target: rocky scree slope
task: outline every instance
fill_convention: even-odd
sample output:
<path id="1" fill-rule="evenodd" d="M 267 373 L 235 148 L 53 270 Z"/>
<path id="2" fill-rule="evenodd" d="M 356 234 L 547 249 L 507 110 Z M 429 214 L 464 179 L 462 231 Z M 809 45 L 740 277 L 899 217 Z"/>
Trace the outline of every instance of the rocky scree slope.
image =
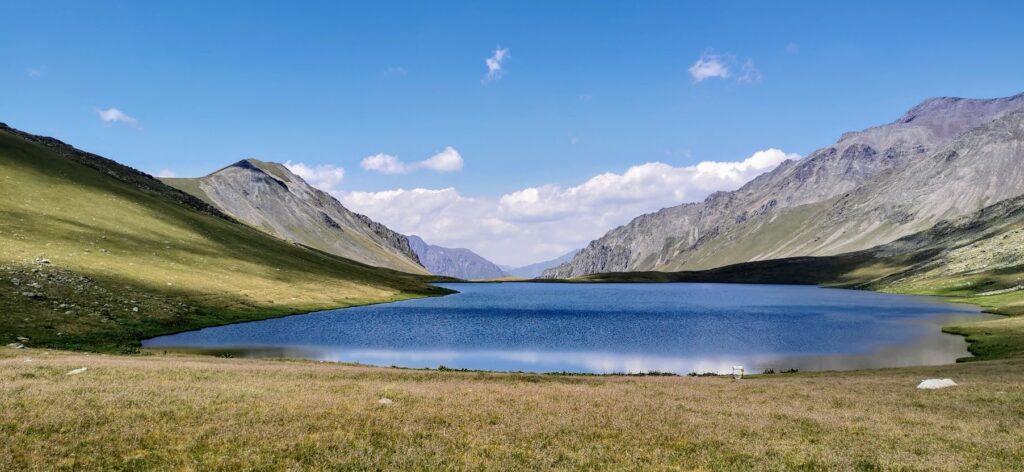
<path id="1" fill-rule="evenodd" d="M 419 274 L 427 273 L 410 247 L 406 237 L 363 215 L 352 212 L 330 195 L 312 186 L 280 164 L 248 159 L 235 163 L 204 177 L 189 179 L 162 179 L 168 184 L 193 194 L 237 219 L 277 237 L 370 265 Z"/>
<path id="2" fill-rule="evenodd" d="M 816 151 L 797 161 L 788 161 L 734 191 L 714 193 L 702 202 L 684 204 L 641 216 L 595 240 L 570 261 L 544 272 L 546 278 L 571 278 L 600 272 L 700 270 L 743 262 L 798 256 L 838 254 L 876 246 L 927 228 L 944 219 L 958 217 L 1024 192 L 1024 114 L 1024 94 L 998 99 L 935 98 L 924 101 L 893 123 L 843 135 L 836 144 Z"/>

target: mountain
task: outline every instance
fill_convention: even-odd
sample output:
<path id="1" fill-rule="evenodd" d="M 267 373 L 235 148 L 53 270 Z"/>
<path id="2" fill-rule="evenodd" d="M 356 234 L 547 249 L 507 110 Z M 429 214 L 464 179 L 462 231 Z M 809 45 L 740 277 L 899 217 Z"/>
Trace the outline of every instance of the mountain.
<path id="1" fill-rule="evenodd" d="M 492 279 L 502 277 L 506 275 L 497 265 L 468 249 L 462 248 L 448 248 L 428 244 L 416 235 L 408 236 L 410 245 L 422 263 L 432 274 L 448 276 L 468 280 Z"/>
<path id="2" fill-rule="evenodd" d="M 797 161 L 788 161 L 732 192 L 716 192 L 702 202 L 679 205 L 641 216 L 594 241 L 568 262 L 545 272 L 544 277 L 566 278 L 601 272 L 702 270 L 741 262 L 810 255 L 830 255 L 870 248 L 928 228 L 939 221 L 964 215 L 1024 192 L 1024 93 L 1013 97 L 994 99 L 933 98 L 922 102 L 893 123 L 843 135 L 836 144 L 816 151 Z"/>
<path id="3" fill-rule="evenodd" d="M 28 134 L 0 124 L 0 314 L 0 345 L 20 341 L 29 346 L 118 351 L 134 349 L 140 339 L 172 332 L 307 311 L 449 293 L 426 283 L 429 278 L 374 267 L 280 240 L 239 222 L 208 203 L 127 166 L 75 148 L 55 139 Z"/>
<path id="4" fill-rule="evenodd" d="M 246 159 L 235 163 L 204 177 L 183 179 L 179 178 L 162 179 L 165 183 L 195 196 L 237 219 L 277 237 L 370 265 L 419 274 L 427 273 L 410 247 L 406 237 L 362 215 L 351 212 L 330 195 L 311 186 L 283 165 L 251 159 Z"/>
<path id="5" fill-rule="evenodd" d="M 504 272 L 511 276 L 527 278 L 535 278 L 540 276 L 547 269 L 555 267 L 572 259 L 580 250 L 576 249 L 556 258 L 524 266 L 520 267 L 501 267 Z"/>

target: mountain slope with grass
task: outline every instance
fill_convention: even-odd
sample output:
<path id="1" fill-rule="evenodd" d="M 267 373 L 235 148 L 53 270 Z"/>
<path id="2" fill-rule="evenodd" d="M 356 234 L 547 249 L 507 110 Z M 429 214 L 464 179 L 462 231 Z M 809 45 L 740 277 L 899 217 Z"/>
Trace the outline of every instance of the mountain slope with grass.
<path id="1" fill-rule="evenodd" d="M 702 202 L 686 204 L 643 215 L 590 243 L 571 261 L 545 272 L 546 277 L 567 278 L 602 272 L 702 270 L 742 262 L 801 256 L 832 255 L 869 248 L 926 229 L 942 220 L 958 217 L 1024 192 L 1024 94 L 998 99 L 937 98 L 926 100 L 893 123 L 843 135 L 838 142 L 797 161 L 786 162 L 735 191 L 715 193 Z"/>
<path id="2" fill-rule="evenodd" d="M 201 178 L 166 178 L 164 182 L 211 204 L 226 213 L 254 227 L 281 238 L 370 265 L 419 274 L 428 274 L 410 247 L 406 237 L 367 217 L 350 211 L 329 194 L 313 187 L 282 164 L 249 159 L 240 161 Z"/>
<path id="3" fill-rule="evenodd" d="M 29 135 L 0 124 L 0 313 L 0 340 L 5 344 L 27 337 L 29 346 L 116 350 L 135 347 L 141 338 L 188 329 L 299 312 L 441 294 L 449 291 L 427 285 L 423 277 L 370 266 L 275 238 L 241 223 L 203 201 L 171 187 L 150 176 L 110 160 L 74 148 L 55 139 Z"/>

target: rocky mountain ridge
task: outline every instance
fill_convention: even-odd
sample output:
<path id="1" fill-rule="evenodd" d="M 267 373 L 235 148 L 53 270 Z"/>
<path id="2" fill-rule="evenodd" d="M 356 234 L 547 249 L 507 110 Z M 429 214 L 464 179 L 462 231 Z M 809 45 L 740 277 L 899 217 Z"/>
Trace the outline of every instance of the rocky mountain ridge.
<path id="1" fill-rule="evenodd" d="M 395 232 L 363 215 L 352 212 L 330 195 L 310 185 L 283 165 L 247 158 L 203 177 L 191 179 L 172 178 L 162 179 L 168 184 L 191 194 L 239 220 L 280 238 L 373 266 L 388 268 L 415 274 L 427 273 L 404 235 Z"/>
<path id="2" fill-rule="evenodd" d="M 428 244 L 420 236 L 412 235 L 408 238 L 413 251 L 418 255 L 421 262 L 431 273 L 468 280 L 496 279 L 507 275 L 500 267 L 472 251 L 464 248 L 449 248 Z"/>
<path id="3" fill-rule="evenodd" d="M 1022 129 L 1024 125 L 1024 93 L 1011 97 L 986 100 L 943 97 L 926 100 L 890 124 L 844 134 L 834 145 L 817 150 L 801 160 L 786 162 L 732 192 L 716 192 L 702 202 L 684 204 L 643 215 L 592 242 L 571 261 L 544 272 L 544 278 L 567 278 L 602 272 L 658 270 L 669 271 L 706 269 L 735 263 L 794 256 L 839 254 L 879 245 L 922 230 L 944 219 L 954 218 L 1024 192 Z"/>

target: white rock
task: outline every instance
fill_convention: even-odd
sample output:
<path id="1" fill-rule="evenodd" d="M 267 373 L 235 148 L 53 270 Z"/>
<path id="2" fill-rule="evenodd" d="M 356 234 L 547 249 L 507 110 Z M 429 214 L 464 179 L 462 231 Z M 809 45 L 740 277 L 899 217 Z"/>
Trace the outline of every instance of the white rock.
<path id="1" fill-rule="evenodd" d="M 75 375 L 83 373 L 87 371 L 87 367 L 83 367 L 69 371 L 66 375 Z"/>
<path id="2" fill-rule="evenodd" d="M 16 349 L 20 349 L 24 348 L 24 345 L 20 343 L 10 343 L 6 345 L 9 348 Z"/>
<path id="3" fill-rule="evenodd" d="M 378 400 L 378 403 L 384 405 L 392 404 L 394 402 L 390 399 L 386 398 L 382 398 Z"/>
<path id="4" fill-rule="evenodd" d="M 922 381 L 917 387 L 919 389 L 926 389 L 930 390 L 935 389 L 940 389 L 959 385 L 951 379 L 945 378 L 947 379 L 927 379 Z"/>

